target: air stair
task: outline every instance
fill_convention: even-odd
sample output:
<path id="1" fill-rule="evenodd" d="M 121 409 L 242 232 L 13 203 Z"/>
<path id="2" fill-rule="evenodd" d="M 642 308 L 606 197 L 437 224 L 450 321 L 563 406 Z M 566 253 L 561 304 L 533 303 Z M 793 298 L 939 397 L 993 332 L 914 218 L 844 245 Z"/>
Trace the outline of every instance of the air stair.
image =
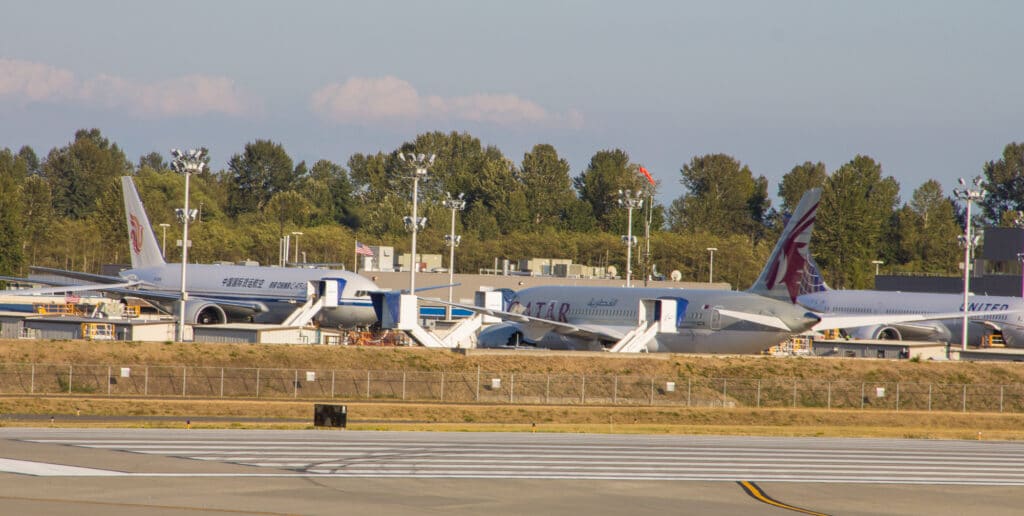
<path id="1" fill-rule="evenodd" d="M 295 310 L 282 322 L 280 326 L 295 327 L 306 327 L 322 309 L 330 307 L 337 307 L 340 293 L 341 280 L 328 279 L 307 282 L 307 295 L 306 302 Z"/>
<path id="2" fill-rule="evenodd" d="M 608 349 L 609 352 L 646 352 L 650 349 L 649 344 L 656 339 L 659 334 L 676 333 L 678 324 L 686 310 L 687 300 L 679 298 L 661 298 L 657 299 L 641 299 L 638 309 L 638 326 L 627 332 L 625 336 Z"/>
<path id="3" fill-rule="evenodd" d="M 418 298 L 412 295 L 388 292 L 371 294 L 383 328 L 396 329 L 405 332 L 419 344 L 429 348 L 445 348 L 450 349 L 475 347 L 476 333 L 487 320 L 488 316 L 475 314 L 460 321 L 442 338 L 418 323 Z M 478 292 L 477 295 L 490 302 L 497 301 L 500 308 L 500 292 Z"/>

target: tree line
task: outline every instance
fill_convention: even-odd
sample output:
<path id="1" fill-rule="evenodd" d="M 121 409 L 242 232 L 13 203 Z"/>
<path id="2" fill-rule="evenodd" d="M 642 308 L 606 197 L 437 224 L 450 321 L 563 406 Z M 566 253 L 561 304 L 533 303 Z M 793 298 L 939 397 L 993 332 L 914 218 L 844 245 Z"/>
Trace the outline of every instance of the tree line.
<path id="1" fill-rule="evenodd" d="M 456 258 L 457 273 L 492 267 L 495 258 L 554 257 L 591 265 L 615 265 L 623 275 L 627 253 L 620 236 L 626 233 L 627 211 L 619 205 L 620 189 L 639 193 L 646 205 L 633 213 L 633 235 L 643 236 L 649 227 L 649 244 L 641 238 L 632 266 L 637 278 L 678 269 L 686 280 L 707 280 L 708 247 L 717 247 L 715 278 L 743 289 L 754 281 L 787 216 L 807 188 L 824 188 L 812 248 L 828 282 L 837 288 L 863 288 L 871 286 L 875 260 L 885 261 L 885 270 L 956 274 L 961 254 L 956 244 L 964 223 L 964 208 L 932 178 L 916 188 L 907 202 L 900 201 L 900 184 L 870 156 L 858 155 L 830 173 L 821 161 L 796 164 L 776 186 L 780 206 L 772 206 L 767 179 L 734 157 L 723 154 L 700 155 L 681 164 L 677 178 L 650 182 L 624 149 L 598 150 L 577 175 L 551 144 L 537 144 L 517 162 L 468 133 L 429 132 L 388 151 L 352 155 L 344 165 L 325 160 L 296 163 L 280 143 L 255 139 L 228 160 L 226 169 L 193 175 L 190 204 L 200 212 L 190 229 L 193 262 L 256 260 L 262 263 L 277 263 L 281 236 L 302 230 L 301 248 L 308 262 L 352 264 L 354 242 L 394 246 L 399 253 L 408 249 L 409 236 L 402 219 L 410 213 L 412 183 L 410 167 L 396 156 L 400 153 L 436 154 L 436 160 L 420 185 L 420 214 L 429 220 L 419 237 L 417 252 L 444 254 L 451 213 L 441 204 L 447 194 L 465 194 L 466 206 L 455 222 L 462 239 Z M 128 262 L 119 176 L 133 175 L 160 243 L 166 231 L 169 261 L 174 261 L 181 230 L 173 211 L 183 203 L 184 183 L 161 152 L 150 152 L 132 161 L 97 129 L 80 130 L 68 144 L 39 157 L 31 147 L 0 150 L 0 274 L 25 275 L 28 264 L 97 272 L 102 264 Z M 989 186 L 976 224 L 1009 225 L 1024 204 L 1024 144 L 1010 143 L 999 158 L 980 165 Z M 666 206 L 653 202 L 658 187 L 666 180 L 679 180 L 685 192 Z"/>

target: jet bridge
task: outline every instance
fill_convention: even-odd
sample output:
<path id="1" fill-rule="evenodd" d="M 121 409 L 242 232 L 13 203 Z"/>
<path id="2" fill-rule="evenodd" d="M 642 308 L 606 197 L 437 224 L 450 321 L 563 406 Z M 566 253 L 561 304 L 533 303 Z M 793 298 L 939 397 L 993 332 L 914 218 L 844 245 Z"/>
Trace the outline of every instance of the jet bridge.
<path id="1" fill-rule="evenodd" d="M 659 298 L 655 299 L 641 299 L 638 308 L 638 326 L 630 331 L 612 347 L 607 350 L 613 352 L 648 352 L 650 343 L 660 334 L 673 334 L 678 332 L 678 328 L 684 320 L 687 304 L 687 300 L 680 298 Z"/>
<path id="2" fill-rule="evenodd" d="M 475 347 L 476 331 L 483 325 L 485 316 L 478 313 L 463 319 L 451 329 L 446 336 L 441 337 L 419 324 L 418 296 L 394 292 L 370 293 L 381 324 L 381 328 L 401 330 L 407 333 L 417 342 L 425 347 L 434 348 L 464 348 Z M 497 298 L 500 307 L 500 292 L 478 292 L 477 304 L 480 304 L 481 295 L 490 304 Z"/>

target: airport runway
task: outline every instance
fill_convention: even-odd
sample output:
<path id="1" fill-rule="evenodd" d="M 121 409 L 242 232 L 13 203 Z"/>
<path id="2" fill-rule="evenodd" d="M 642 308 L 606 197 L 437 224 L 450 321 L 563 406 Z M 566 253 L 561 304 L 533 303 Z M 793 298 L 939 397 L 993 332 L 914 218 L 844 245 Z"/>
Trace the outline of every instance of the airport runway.
<path id="1" fill-rule="evenodd" d="M 1024 444 L 999 442 L 629 435 L 357 432 L 347 431 L 111 430 L 0 428 L 0 496 L 3 506 L 34 514 L 101 512 L 105 514 L 324 514 L 361 509 L 377 514 L 680 514 L 784 513 L 799 510 L 814 514 L 903 514 L 1018 513 L 1024 498 Z"/>

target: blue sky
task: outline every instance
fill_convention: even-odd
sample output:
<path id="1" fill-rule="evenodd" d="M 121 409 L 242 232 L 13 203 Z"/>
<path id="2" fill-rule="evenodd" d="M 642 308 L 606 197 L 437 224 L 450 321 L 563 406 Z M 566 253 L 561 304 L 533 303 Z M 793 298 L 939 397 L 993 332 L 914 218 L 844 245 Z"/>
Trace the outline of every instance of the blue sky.
<path id="1" fill-rule="evenodd" d="M 900 182 L 903 201 L 924 181 L 935 177 L 949 190 L 958 177 L 979 174 L 984 161 L 998 159 L 1005 144 L 1024 139 L 1024 83 L 1019 26 L 1024 17 L 1024 4 L 1017 2 L 804 1 L 744 2 L 463 1 L 373 2 L 12 2 L 0 15 L 0 147 L 33 146 L 40 155 L 69 141 L 77 128 L 98 127 L 133 159 L 152 150 L 208 146 L 216 168 L 258 137 L 282 143 L 296 161 L 326 158 L 343 164 L 353 152 L 390 151 L 424 131 L 467 131 L 517 162 L 536 143 L 552 143 L 578 174 L 597 150 L 620 147 L 661 181 L 659 199 L 666 203 L 682 194 L 678 169 L 696 155 L 727 152 L 770 180 L 770 194 L 793 165 L 809 160 L 825 162 L 830 172 L 859 153 L 874 157 Z"/>

